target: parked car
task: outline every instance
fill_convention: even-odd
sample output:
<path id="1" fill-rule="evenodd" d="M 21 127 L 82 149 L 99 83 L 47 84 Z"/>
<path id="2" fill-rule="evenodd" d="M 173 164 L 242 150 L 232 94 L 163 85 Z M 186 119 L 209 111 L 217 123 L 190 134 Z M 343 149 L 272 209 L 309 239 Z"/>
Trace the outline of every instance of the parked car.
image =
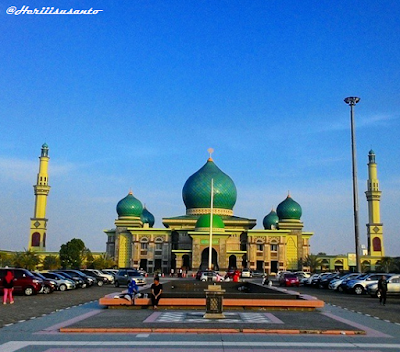
<path id="1" fill-rule="evenodd" d="M 79 270 L 71 269 L 63 269 L 65 270 L 60 270 L 72 276 L 74 275 L 79 277 L 86 283 L 87 287 L 90 287 L 97 283 L 97 279 L 91 276 L 89 276 L 85 274 Z"/>
<path id="2" fill-rule="evenodd" d="M 224 281 L 224 277 L 218 273 L 214 271 L 204 271 L 201 276 L 200 279 L 200 281 L 213 281 L 215 282 Z"/>
<path id="3" fill-rule="evenodd" d="M 203 272 L 207 271 L 205 270 L 198 270 L 195 277 L 196 280 L 200 280 L 201 276 L 202 276 Z"/>
<path id="4" fill-rule="evenodd" d="M 0 291 L 3 292 L 3 281 L 7 271 L 11 271 L 14 276 L 14 292 L 18 293 L 22 293 L 28 296 L 39 293 L 38 292 L 42 289 L 43 283 L 42 279 L 37 278 L 29 271 L 25 269 L 19 268 L 0 268 Z"/>
<path id="5" fill-rule="evenodd" d="M 263 277 L 265 274 L 263 270 L 253 270 L 252 273 L 252 277 Z"/>
<path id="6" fill-rule="evenodd" d="M 102 284 L 108 283 L 108 278 L 103 275 L 101 275 L 94 271 L 90 270 L 82 269 L 80 271 L 90 277 L 94 277 L 97 281 L 97 285 L 100 287 L 104 285 Z"/>
<path id="7" fill-rule="evenodd" d="M 306 278 L 301 280 L 304 285 L 307 286 L 311 286 L 313 280 L 319 276 L 319 274 L 313 274 L 308 278 Z"/>
<path id="8" fill-rule="evenodd" d="M 71 275 L 65 272 L 61 271 L 53 271 L 56 273 L 67 279 L 73 280 L 78 288 L 86 288 L 87 286 L 87 285 L 81 277 L 75 274 L 75 275 L 73 274 Z"/>
<path id="9" fill-rule="evenodd" d="M 250 269 L 246 268 L 245 267 L 242 271 L 241 276 L 243 278 L 250 278 L 252 277 L 252 273 Z"/>
<path id="10" fill-rule="evenodd" d="M 282 286 L 288 287 L 293 286 L 299 286 L 299 280 L 297 276 L 293 273 L 287 273 L 283 275 L 280 275 L 279 285 Z"/>
<path id="11" fill-rule="evenodd" d="M 74 289 L 76 288 L 76 286 L 75 282 L 71 279 L 67 279 L 58 274 L 49 272 L 41 272 L 42 275 L 47 278 L 50 279 L 54 280 L 57 284 L 58 290 L 63 291 Z"/>
<path id="12" fill-rule="evenodd" d="M 320 273 L 319 275 L 314 277 L 311 281 L 311 286 L 320 288 L 319 287 L 320 282 L 327 276 L 332 274 L 329 272 L 323 272 L 325 273 Z"/>
<path id="13" fill-rule="evenodd" d="M 330 281 L 328 288 L 331 290 L 335 290 L 341 292 L 343 291 L 343 287 L 341 285 L 344 281 L 354 279 L 361 275 L 360 273 L 349 273 L 344 276 L 340 278 L 336 278 Z"/>
<path id="14" fill-rule="evenodd" d="M 283 275 L 288 273 L 292 274 L 292 272 L 288 271 L 278 271 L 276 277 L 276 278 L 278 281 L 279 283 L 279 281 Z"/>
<path id="15" fill-rule="evenodd" d="M 387 295 L 400 295 L 400 275 L 393 275 L 386 280 L 387 282 Z M 369 284 L 368 284 L 366 288 L 366 292 L 373 297 L 380 297 L 380 293 L 378 290 L 378 282 L 375 283 Z"/>
<path id="16" fill-rule="evenodd" d="M 57 283 L 53 280 L 45 277 L 39 273 L 37 272 L 31 272 L 34 276 L 44 281 L 43 282 L 42 288 L 39 292 L 39 293 L 50 294 L 48 293 L 53 293 L 57 288 Z"/>
<path id="17" fill-rule="evenodd" d="M 137 285 L 145 285 L 147 281 L 146 282 L 146 278 L 141 275 L 137 270 L 127 269 L 122 269 L 120 270 L 119 270 L 115 278 L 115 282 L 114 283 L 115 287 L 118 287 L 122 285 L 126 285 L 127 286 L 133 277 L 135 280 Z"/>
<path id="18" fill-rule="evenodd" d="M 366 287 L 368 284 L 377 283 L 379 279 L 383 276 L 385 276 L 388 278 L 394 274 L 377 273 L 373 273 L 371 274 L 367 274 L 363 276 L 353 280 L 349 280 L 344 288 L 345 292 L 352 292 L 358 295 L 365 293 Z"/>
<path id="19" fill-rule="evenodd" d="M 327 275 L 322 278 L 321 279 L 319 283 L 319 288 L 328 288 L 329 285 L 332 280 L 338 279 L 348 274 L 344 272 L 336 272 L 329 275 Z"/>
<path id="20" fill-rule="evenodd" d="M 90 269 L 86 269 L 89 270 L 90 270 L 96 273 L 101 276 L 105 276 L 107 279 L 107 283 L 112 284 L 114 284 L 115 277 L 116 276 L 110 273 L 103 272 L 102 270 Z"/>

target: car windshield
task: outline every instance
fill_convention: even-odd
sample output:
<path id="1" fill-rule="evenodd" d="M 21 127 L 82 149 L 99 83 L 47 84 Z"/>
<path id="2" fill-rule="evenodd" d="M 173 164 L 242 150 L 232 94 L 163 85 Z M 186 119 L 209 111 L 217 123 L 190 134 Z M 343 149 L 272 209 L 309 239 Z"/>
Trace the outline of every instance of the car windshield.
<path id="1" fill-rule="evenodd" d="M 138 272 L 134 271 L 128 271 L 127 274 L 128 272 L 128 276 L 133 277 L 137 277 L 142 275 Z"/>

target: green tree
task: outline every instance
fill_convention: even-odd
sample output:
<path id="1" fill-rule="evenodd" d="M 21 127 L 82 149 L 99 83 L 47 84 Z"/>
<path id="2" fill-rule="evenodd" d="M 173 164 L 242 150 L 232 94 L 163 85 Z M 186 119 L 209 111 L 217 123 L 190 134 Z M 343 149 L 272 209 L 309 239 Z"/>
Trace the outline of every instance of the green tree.
<path id="1" fill-rule="evenodd" d="M 92 262 L 92 266 L 89 268 L 97 269 L 113 268 L 116 264 L 115 262 L 110 256 L 105 253 L 98 257 Z"/>
<path id="2" fill-rule="evenodd" d="M 12 264 L 12 259 L 10 254 L 2 252 L 0 252 L 0 267 L 11 266 Z"/>
<path id="3" fill-rule="evenodd" d="M 382 257 L 382 258 L 377 264 L 379 270 L 384 272 L 387 273 L 388 273 L 395 269 L 396 263 L 395 264 L 395 259 L 391 257 Z"/>
<path id="4" fill-rule="evenodd" d="M 310 267 L 310 272 L 314 272 L 319 268 L 321 268 L 322 260 L 318 258 L 318 256 L 313 254 L 309 254 L 304 258 L 303 263 L 304 266 Z"/>
<path id="5" fill-rule="evenodd" d="M 51 270 L 58 269 L 60 266 L 60 261 L 58 257 L 50 255 L 48 255 L 42 260 L 43 268 L 43 269 L 47 270 Z"/>
<path id="6" fill-rule="evenodd" d="M 37 266 L 40 262 L 40 260 L 36 253 L 30 250 L 26 250 L 25 252 L 17 252 L 12 256 L 11 261 L 13 266 L 23 268 L 30 270 L 35 270 Z"/>
<path id="7" fill-rule="evenodd" d="M 84 242 L 81 240 L 75 238 L 65 244 L 61 245 L 60 251 L 59 251 L 61 266 L 64 268 L 80 269 L 86 258 L 88 249 L 86 248 Z"/>

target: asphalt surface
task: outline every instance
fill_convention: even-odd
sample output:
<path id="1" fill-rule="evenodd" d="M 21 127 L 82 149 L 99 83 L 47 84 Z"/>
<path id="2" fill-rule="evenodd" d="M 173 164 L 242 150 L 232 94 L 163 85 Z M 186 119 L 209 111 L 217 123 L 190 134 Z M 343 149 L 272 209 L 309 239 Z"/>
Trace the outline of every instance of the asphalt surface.
<path id="1" fill-rule="evenodd" d="M 94 287 L 83 289 L 78 289 L 62 292 L 56 291 L 49 295 L 40 294 L 28 297 L 20 295 L 15 295 L 15 305 L 0 305 L 0 327 L 12 323 L 37 317 L 81 304 L 97 300 L 107 294 L 123 290 L 127 288 L 116 288 L 112 285 L 106 285 L 102 287 Z M 376 317 L 396 323 L 400 323 L 400 296 L 390 296 L 388 297 L 386 306 L 380 306 L 378 298 L 372 298 L 367 295 L 358 295 L 335 292 L 326 289 L 322 289 L 306 287 L 288 288 L 288 290 L 296 291 L 314 296 L 329 304 Z M 253 282 L 261 281 L 261 279 L 252 279 Z M 193 280 L 192 278 L 178 280 Z"/>
<path id="2" fill-rule="evenodd" d="M 351 294 L 336 292 L 327 289 L 323 289 L 308 287 L 300 287 L 298 288 L 287 288 L 290 290 L 297 291 L 304 294 L 315 296 L 322 300 L 326 303 L 358 312 L 376 317 L 378 317 L 383 320 L 389 320 L 395 323 L 400 323 L 400 296 L 388 296 L 387 301 L 385 306 L 380 306 L 378 298 L 373 298 L 366 294 L 360 295 Z"/>
<path id="3" fill-rule="evenodd" d="M 49 314 L 53 312 L 95 300 L 97 300 L 107 294 L 123 289 L 117 289 L 112 285 L 105 285 L 101 287 L 93 287 L 82 289 L 76 289 L 62 292 L 60 291 L 56 291 L 50 294 L 39 294 L 31 296 L 14 295 L 15 304 L 12 305 L 8 304 L 6 305 L 0 304 L 0 327 L 3 327 L 4 325 L 41 316 L 45 314 Z M 3 298 L 1 295 L 1 301 Z"/>

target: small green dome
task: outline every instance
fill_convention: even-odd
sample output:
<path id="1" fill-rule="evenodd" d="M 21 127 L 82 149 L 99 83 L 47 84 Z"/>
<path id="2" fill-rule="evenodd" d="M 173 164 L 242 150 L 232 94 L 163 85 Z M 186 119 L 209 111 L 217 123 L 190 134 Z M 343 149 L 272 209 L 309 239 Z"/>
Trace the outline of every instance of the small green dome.
<path id="1" fill-rule="evenodd" d="M 142 213 L 141 216 L 141 220 L 144 224 L 145 223 L 149 224 L 149 227 L 152 228 L 155 222 L 155 220 L 154 215 L 147 210 L 146 206 L 145 205 Z"/>
<path id="2" fill-rule="evenodd" d="M 42 146 L 43 149 L 48 149 L 49 148 L 47 144 L 48 143 L 44 143 Z"/>
<path id="3" fill-rule="evenodd" d="M 195 228 L 198 229 L 209 229 L 210 227 L 210 222 L 211 218 L 210 214 L 204 214 L 199 217 L 196 223 Z M 213 214 L 213 221 L 212 228 L 220 229 L 224 229 L 225 227 L 224 223 L 222 219 L 219 215 Z"/>
<path id="4" fill-rule="evenodd" d="M 369 155 L 375 155 L 375 153 L 372 149 L 369 151 Z"/>
<path id="5" fill-rule="evenodd" d="M 210 158 L 202 168 L 188 178 L 183 188 L 182 193 L 183 200 L 187 209 L 202 208 L 210 209 L 211 195 L 211 179 L 213 179 L 214 193 L 214 208 L 225 209 L 232 210 L 236 202 L 237 196 L 237 192 L 236 187 L 232 179 L 218 168 L 211 158 Z"/>
<path id="6" fill-rule="evenodd" d="M 277 210 L 277 214 L 280 220 L 284 219 L 289 220 L 289 219 L 300 220 L 302 213 L 302 211 L 301 206 L 288 195 L 286 199 L 278 205 Z"/>
<path id="7" fill-rule="evenodd" d="M 276 212 L 272 209 L 270 213 L 265 216 L 263 220 L 263 225 L 265 230 L 276 229 L 277 229 L 279 221 L 279 218 Z"/>
<path id="8" fill-rule="evenodd" d="M 132 217 L 140 217 L 143 211 L 143 207 L 141 202 L 136 198 L 133 196 L 132 192 L 129 192 L 129 193 L 126 197 L 119 201 L 116 207 L 116 211 L 117 211 L 119 217 L 129 216 Z"/>

